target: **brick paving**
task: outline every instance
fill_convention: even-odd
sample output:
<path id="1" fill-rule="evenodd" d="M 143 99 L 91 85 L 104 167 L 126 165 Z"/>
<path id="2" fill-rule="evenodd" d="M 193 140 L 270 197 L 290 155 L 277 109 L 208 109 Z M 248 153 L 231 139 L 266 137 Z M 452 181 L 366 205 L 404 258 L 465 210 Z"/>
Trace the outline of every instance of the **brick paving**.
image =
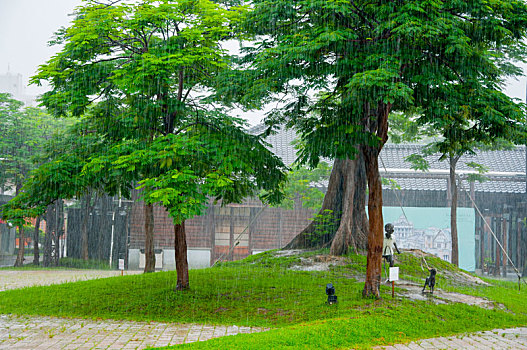
<path id="1" fill-rule="evenodd" d="M 261 332 L 262 328 L 230 326 L 219 326 L 196 324 L 179 324 L 152 322 L 140 322 L 105 320 L 101 321 L 78 319 L 65 319 L 61 318 L 0 315 L 0 349 L 17 349 L 21 350 L 44 349 L 83 349 L 143 349 L 147 347 L 159 347 L 206 340 L 217 337 L 242 333 L 248 333 Z"/>
<path id="2" fill-rule="evenodd" d="M 521 328 L 499 329 L 449 337 L 443 337 L 428 339 L 424 339 L 406 344 L 396 344 L 391 346 L 377 347 L 375 349 L 396 350 L 439 349 L 460 349 L 467 350 L 471 349 L 475 350 L 506 349 L 527 349 L 527 327 Z"/>

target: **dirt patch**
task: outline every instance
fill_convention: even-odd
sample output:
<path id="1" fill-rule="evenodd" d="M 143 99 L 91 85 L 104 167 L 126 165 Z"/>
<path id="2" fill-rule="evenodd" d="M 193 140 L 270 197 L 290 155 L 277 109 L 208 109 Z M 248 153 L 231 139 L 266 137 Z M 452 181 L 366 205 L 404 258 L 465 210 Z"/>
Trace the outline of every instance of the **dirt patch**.
<path id="1" fill-rule="evenodd" d="M 474 276 L 471 275 L 462 271 L 453 272 L 451 271 L 442 271 L 441 273 L 445 276 L 452 280 L 458 282 L 456 283 L 463 284 L 469 286 L 489 286 L 490 284 L 484 281 L 478 277 Z"/>
<path id="2" fill-rule="evenodd" d="M 290 250 L 281 250 L 274 252 L 274 256 L 279 257 L 286 257 L 291 256 L 298 255 L 304 252 L 305 252 L 305 250 L 297 249 L 294 249 Z"/>
<path id="3" fill-rule="evenodd" d="M 300 257 L 300 264 L 295 265 L 290 267 L 290 270 L 297 271 L 328 271 L 331 266 L 343 265 L 350 264 L 347 258 L 337 256 L 325 255 L 317 255 L 312 257 Z"/>
<path id="4" fill-rule="evenodd" d="M 487 309 L 499 308 L 503 310 L 504 306 L 487 299 L 483 298 L 459 293 L 447 292 L 439 289 L 435 289 L 433 294 L 429 293 L 429 289 L 426 289 L 425 293 L 422 293 L 422 286 L 408 281 L 400 281 L 396 282 L 396 286 L 404 290 L 402 293 L 398 293 L 399 296 L 413 300 L 426 301 L 432 302 L 436 304 L 461 303 L 476 306 Z"/>

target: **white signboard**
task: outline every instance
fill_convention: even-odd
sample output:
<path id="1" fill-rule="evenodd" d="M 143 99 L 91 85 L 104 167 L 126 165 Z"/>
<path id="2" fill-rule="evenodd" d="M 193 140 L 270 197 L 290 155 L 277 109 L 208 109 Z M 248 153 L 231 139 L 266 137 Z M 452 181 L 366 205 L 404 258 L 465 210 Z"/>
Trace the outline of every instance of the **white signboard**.
<path id="1" fill-rule="evenodd" d="M 394 281 L 398 281 L 399 279 L 399 267 L 390 267 L 389 270 L 389 280 L 390 282 Z"/>
<path id="2" fill-rule="evenodd" d="M 119 267 L 119 270 L 124 270 L 124 259 L 119 259 L 118 263 Z"/>

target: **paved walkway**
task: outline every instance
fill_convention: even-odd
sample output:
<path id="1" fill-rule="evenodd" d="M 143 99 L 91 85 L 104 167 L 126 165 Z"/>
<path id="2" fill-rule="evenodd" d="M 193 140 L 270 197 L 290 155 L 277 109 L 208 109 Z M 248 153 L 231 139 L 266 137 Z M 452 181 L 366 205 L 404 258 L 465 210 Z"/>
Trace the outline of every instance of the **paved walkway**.
<path id="1" fill-rule="evenodd" d="M 498 329 L 491 331 L 487 331 L 449 337 L 442 337 L 430 339 L 424 339 L 407 344 L 400 344 L 384 347 L 379 347 L 375 349 L 399 350 L 432 349 L 462 349 L 467 350 L 471 349 L 475 350 L 506 349 L 527 349 L 527 328 L 502 329 Z"/>
<path id="2" fill-rule="evenodd" d="M 31 286 L 57 284 L 101 278 L 117 276 L 120 276 L 120 271 L 110 270 L 48 270 L 41 269 L 37 270 L 0 270 L 0 291 L 15 289 Z M 126 271 L 125 274 L 137 274 L 142 273 L 142 271 Z"/>
<path id="3" fill-rule="evenodd" d="M 264 330 L 258 328 L 229 326 L 215 326 L 196 324 L 178 324 L 151 322 L 109 321 L 98 321 L 78 319 L 67 319 L 48 317 L 39 317 L 0 315 L 0 349 L 17 349 L 21 350 L 48 349 L 141 349 L 148 347 L 159 347 L 205 340 L 222 336 L 258 332 Z"/>

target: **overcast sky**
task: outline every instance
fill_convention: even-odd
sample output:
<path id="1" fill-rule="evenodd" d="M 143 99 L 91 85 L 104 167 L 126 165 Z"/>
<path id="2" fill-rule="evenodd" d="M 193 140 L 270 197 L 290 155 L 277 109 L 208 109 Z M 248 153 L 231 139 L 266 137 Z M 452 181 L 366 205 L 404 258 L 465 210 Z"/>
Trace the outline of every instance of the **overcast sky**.
<path id="1" fill-rule="evenodd" d="M 9 69 L 11 73 L 21 73 L 26 83 L 31 75 L 35 73 L 39 65 L 45 63 L 59 48 L 46 45 L 52 37 L 54 32 L 62 26 L 67 26 L 71 18 L 67 15 L 72 13 L 74 8 L 83 2 L 80 0 L 0 0 L 0 74 L 5 74 Z M 29 94 L 35 95 L 41 93 L 43 89 L 30 85 L 25 91 Z"/>
<path id="2" fill-rule="evenodd" d="M 82 4 L 82 0 L 0 0 L 0 74 L 5 74 L 9 69 L 11 73 L 21 73 L 26 83 L 29 77 L 35 73 L 39 65 L 44 63 L 60 48 L 56 47 L 50 47 L 46 44 L 52 37 L 54 32 L 62 26 L 67 26 L 71 19 L 70 15 L 75 7 Z M 520 98 L 525 102 L 526 90 L 526 80 L 525 76 L 516 81 L 510 81 L 505 91 L 510 96 Z M 26 89 L 27 94 L 36 95 L 46 90 L 35 86 L 31 86 Z M 253 125 L 259 118 L 259 113 L 253 113 L 249 116 Z"/>

